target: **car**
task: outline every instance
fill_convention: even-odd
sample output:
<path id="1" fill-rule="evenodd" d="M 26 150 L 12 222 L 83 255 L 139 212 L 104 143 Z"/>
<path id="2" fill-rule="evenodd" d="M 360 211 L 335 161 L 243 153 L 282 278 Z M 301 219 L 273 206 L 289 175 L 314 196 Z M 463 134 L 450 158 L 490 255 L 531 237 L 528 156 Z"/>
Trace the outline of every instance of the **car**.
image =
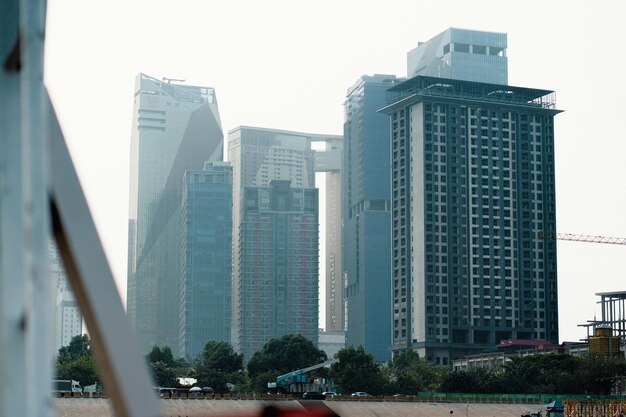
<path id="1" fill-rule="evenodd" d="M 338 395 L 337 394 L 336 392 L 329 391 L 321 393 L 326 397 L 324 398 L 333 398 Z"/>
<path id="2" fill-rule="evenodd" d="M 326 396 L 321 392 L 305 392 L 302 397 L 303 400 L 322 400 L 326 399 Z"/>
<path id="3" fill-rule="evenodd" d="M 370 395 L 365 392 L 355 392 L 350 395 L 353 397 L 369 397 Z"/>

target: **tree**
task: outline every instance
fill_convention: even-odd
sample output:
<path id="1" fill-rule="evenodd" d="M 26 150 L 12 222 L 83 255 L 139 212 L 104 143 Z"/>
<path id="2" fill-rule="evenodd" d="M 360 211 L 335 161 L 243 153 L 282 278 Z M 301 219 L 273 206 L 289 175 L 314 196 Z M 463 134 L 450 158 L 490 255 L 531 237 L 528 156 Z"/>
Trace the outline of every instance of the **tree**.
<path id="1" fill-rule="evenodd" d="M 173 369 L 176 362 L 173 357 L 171 350 L 168 346 L 161 347 L 154 345 L 150 352 L 145 356 L 152 374 L 153 380 L 156 385 L 162 387 L 178 387 L 178 382 L 176 378 L 176 374 Z"/>
<path id="2" fill-rule="evenodd" d="M 163 362 L 159 361 L 150 363 L 150 368 L 152 372 L 153 379 L 156 385 L 160 387 L 178 387 L 178 382 L 174 370 Z"/>
<path id="3" fill-rule="evenodd" d="M 171 350 L 169 346 L 165 346 L 161 348 L 155 344 L 151 350 L 146 356 L 148 363 L 152 363 L 161 362 L 171 368 L 174 364 L 174 359 Z"/>
<path id="4" fill-rule="evenodd" d="M 60 348 L 58 354 L 58 360 L 62 362 L 66 362 L 70 361 L 75 360 L 83 356 L 87 356 L 91 354 L 90 343 L 89 336 L 86 334 L 73 336 L 69 344 Z"/>
<path id="5" fill-rule="evenodd" d="M 235 353 L 233 348 L 229 343 L 221 341 L 209 341 L 206 344 L 202 353 L 202 365 L 208 368 L 228 374 L 241 371 L 243 368 L 243 355 Z"/>
<path id="6" fill-rule="evenodd" d="M 297 334 L 290 334 L 271 340 L 264 345 L 261 350 L 254 353 L 247 367 L 251 379 L 255 379 L 259 374 L 272 371 L 276 371 L 280 375 L 317 364 L 324 362 L 327 358 L 326 354 L 323 350 L 317 349 L 313 343 L 301 335 Z"/>
<path id="7" fill-rule="evenodd" d="M 221 393 L 228 391 L 227 382 L 236 381 L 242 381 L 240 374 L 243 369 L 243 355 L 235 353 L 232 347 L 229 343 L 221 341 L 208 341 L 204 348 L 200 359 L 196 364 L 198 384 L 201 386 L 208 386 Z"/>
<path id="8" fill-rule="evenodd" d="M 374 395 L 378 395 L 382 393 L 385 382 L 383 375 L 379 367 L 374 363 L 373 356 L 364 352 L 362 345 L 357 348 L 350 346 L 339 351 L 335 356 L 340 361 L 331 366 L 331 377 L 335 380 L 340 392 L 347 393 L 358 391 L 365 391 Z"/>
<path id="9" fill-rule="evenodd" d="M 419 357 L 418 353 L 412 350 L 406 350 L 395 356 L 391 364 L 391 383 L 387 391 L 389 392 L 392 390 L 398 393 L 411 394 L 416 394 L 420 391 L 437 391 L 439 388 L 444 369 L 430 363 L 424 359 Z"/>
<path id="10" fill-rule="evenodd" d="M 78 381 L 82 386 L 88 386 L 100 381 L 95 361 L 92 355 L 89 337 L 85 334 L 79 335 L 73 337 L 68 345 L 60 348 L 58 354 L 56 365 L 56 370 L 57 378 L 62 379 L 70 379 Z"/>

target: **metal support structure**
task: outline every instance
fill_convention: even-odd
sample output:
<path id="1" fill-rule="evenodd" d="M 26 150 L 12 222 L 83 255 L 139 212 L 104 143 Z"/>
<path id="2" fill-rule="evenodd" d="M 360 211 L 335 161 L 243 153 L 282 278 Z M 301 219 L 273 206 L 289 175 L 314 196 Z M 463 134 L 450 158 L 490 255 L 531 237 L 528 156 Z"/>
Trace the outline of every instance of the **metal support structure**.
<path id="1" fill-rule="evenodd" d="M 11 383 L 3 382 L 0 386 L 0 416 L 15 416 L 26 415 L 27 394 L 26 359 L 26 336 L 24 314 L 25 310 L 24 281 L 24 213 L 22 209 L 23 179 L 22 175 L 21 106 L 21 82 L 19 70 L 19 3 L 15 0 L 0 0 L 0 80 L 0 352 L 0 379 Z"/>
<path id="2" fill-rule="evenodd" d="M 45 0 L 0 0 L 0 146 L 0 353 L 0 412 L 1 416 L 53 416 L 54 410 L 51 395 L 52 365 L 47 238 L 50 222 L 74 292 L 91 335 L 92 345 L 104 383 L 111 396 L 113 408 L 118 417 L 155 417 L 161 415 L 143 357 L 127 319 L 83 192 L 50 101 L 43 86 L 43 53 L 45 10 Z"/>
<path id="3" fill-rule="evenodd" d="M 610 325 L 613 329 L 614 334 L 626 341 L 626 291 L 620 291 L 618 292 L 608 292 L 596 293 L 600 298 L 599 304 L 601 304 L 601 318 L 602 322 Z"/>
<path id="4" fill-rule="evenodd" d="M 53 233 L 67 272 L 69 281 L 89 330 L 94 350 L 104 384 L 112 399 L 114 408 L 117 416 L 154 417 L 161 415 L 147 370 L 145 361 L 140 351 L 137 339 L 127 319 L 97 232 L 54 111 L 51 111 L 48 129 L 51 134 L 50 147 L 50 179 L 49 188 Z M 53 105 L 48 101 L 51 110 Z"/>

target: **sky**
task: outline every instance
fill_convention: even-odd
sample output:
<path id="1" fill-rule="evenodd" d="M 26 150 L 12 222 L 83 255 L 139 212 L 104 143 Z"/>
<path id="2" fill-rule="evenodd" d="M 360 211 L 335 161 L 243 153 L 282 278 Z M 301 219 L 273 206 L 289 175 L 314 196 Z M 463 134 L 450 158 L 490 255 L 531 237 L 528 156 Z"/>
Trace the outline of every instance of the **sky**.
<path id="1" fill-rule="evenodd" d="M 95 2 L 82 0 L 48 0 L 44 77 L 72 155 L 123 301 L 126 293 L 128 197 L 131 122 L 135 76 L 141 72 L 153 76 L 186 79 L 186 83 L 215 88 L 224 132 L 243 125 L 329 134 L 342 134 L 345 91 L 363 74 L 406 74 L 406 52 L 450 27 L 508 33 L 509 85 L 556 90 L 557 108 L 565 111 L 555 117 L 557 232 L 626 237 L 626 163 L 626 143 L 623 125 L 626 95 L 624 72 L 626 64 L 626 3 L 619 0 L 609 1 L 554 0 L 496 1 L 320 0 L 313 1 L 281 0 L 179 0 L 175 2 L 148 0 Z M 558 273 L 560 341 L 577 341 L 587 333 L 580 325 L 599 315 L 597 292 L 626 290 L 626 246 L 558 241 Z"/>

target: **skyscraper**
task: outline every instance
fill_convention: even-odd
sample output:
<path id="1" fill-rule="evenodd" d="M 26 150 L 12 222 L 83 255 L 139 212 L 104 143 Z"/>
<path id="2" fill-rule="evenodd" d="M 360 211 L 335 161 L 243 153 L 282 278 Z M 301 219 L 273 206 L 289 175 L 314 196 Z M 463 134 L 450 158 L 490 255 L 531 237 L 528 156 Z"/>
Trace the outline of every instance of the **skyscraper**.
<path id="1" fill-rule="evenodd" d="M 67 280 L 67 275 L 62 261 L 56 245 L 52 239 L 48 242 L 49 251 L 51 286 L 56 289 L 53 293 L 55 297 L 52 304 L 54 307 L 54 353 L 57 354 L 60 348 L 68 345 L 74 336 L 82 335 L 82 314 Z"/>
<path id="2" fill-rule="evenodd" d="M 558 344 L 556 242 L 537 239 L 538 231 L 555 231 L 554 117 L 557 113 L 553 91 L 421 76 L 417 76 L 389 89 L 389 104 L 381 110 L 391 117 L 392 156 L 392 218 L 393 350 L 414 349 L 434 363 L 449 364 L 451 359 L 478 350 L 491 348 L 503 338 L 546 339 Z"/>
<path id="3" fill-rule="evenodd" d="M 342 137 L 326 137 L 324 150 L 315 150 L 315 173 L 325 173 L 325 243 L 325 301 L 326 313 L 325 328 L 326 332 L 332 332 L 338 335 L 337 337 L 345 337 L 344 320 L 344 310 L 342 268 L 341 214 L 342 186 L 342 176 L 341 172 L 343 141 Z"/>
<path id="4" fill-rule="evenodd" d="M 189 360 L 195 359 L 209 340 L 230 341 L 231 301 L 232 245 L 232 166 L 226 162 L 206 163 L 203 171 L 189 171 L 185 172 L 182 202 L 182 219 L 180 319 L 180 355 Z"/>
<path id="5" fill-rule="evenodd" d="M 243 353 L 246 361 L 270 339 L 293 333 L 301 334 L 317 346 L 318 340 L 318 253 L 319 249 L 318 220 L 318 190 L 314 188 L 291 188 L 289 180 L 273 180 L 269 187 L 247 187 L 243 189 L 238 252 L 240 257 L 236 267 L 237 284 L 235 296 L 237 300 L 237 349 Z"/>
<path id="6" fill-rule="evenodd" d="M 426 42 L 421 43 L 407 54 L 407 77 L 421 75 L 498 84 L 508 84 L 508 66 L 506 54 L 507 42 L 507 33 L 488 32 L 454 28 L 450 28 Z"/>
<path id="7" fill-rule="evenodd" d="M 341 136 L 313 134 L 275 129 L 241 126 L 228 132 L 228 159 L 233 165 L 233 266 L 233 317 L 231 325 L 232 343 L 236 350 L 240 348 L 239 334 L 238 329 L 241 312 L 237 290 L 240 285 L 240 276 L 236 266 L 241 265 L 240 254 L 237 249 L 240 245 L 240 229 L 243 219 L 242 193 L 245 187 L 269 187 L 272 180 L 289 180 L 292 188 L 303 189 L 315 189 L 315 172 L 326 172 L 331 174 L 327 178 L 331 185 L 328 190 L 337 190 L 340 176 L 339 156 L 341 152 Z M 326 149 L 322 151 L 314 151 L 311 147 L 312 142 L 322 142 L 326 144 Z M 341 257 L 336 238 L 328 247 L 333 248 L 335 259 Z M 336 205 L 328 212 L 339 213 L 339 200 L 335 197 L 330 199 Z M 335 269 L 340 267 L 339 262 L 331 264 Z M 339 232 L 332 233 L 327 232 L 327 236 L 336 236 Z M 339 229 L 337 222 L 331 222 Z"/>
<path id="8" fill-rule="evenodd" d="M 389 360 L 391 340 L 391 295 L 390 290 L 391 258 L 391 215 L 389 153 L 389 117 L 376 111 L 385 105 L 386 90 L 398 80 L 392 75 L 376 75 L 362 77 L 348 90 L 345 107 L 343 167 L 342 249 L 347 319 L 346 345 L 361 346 L 378 361 Z"/>
<path id="9" fill-rule="evenodd" d="M 212 88 L 177 84 L 158 80 L 144 74 L 139 74 L 136 80 L 131 145 L 128 276 L 127 312 L 140 340 L 141 347 L 147 351 L 153 344 L 170 346 L 174 354 L 178 355 L 179 337 L 179 327 L 181 216 L 183 177 L 187 170 L 202 170 L 205 161 L 221 161 L 223 157 L 223 136 L 215 93 Z"/>

